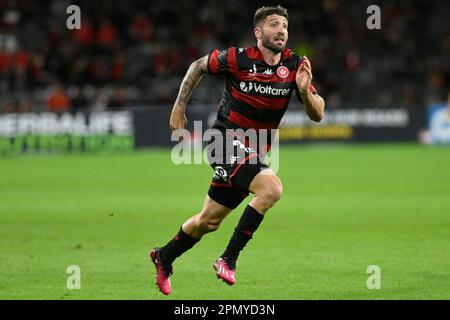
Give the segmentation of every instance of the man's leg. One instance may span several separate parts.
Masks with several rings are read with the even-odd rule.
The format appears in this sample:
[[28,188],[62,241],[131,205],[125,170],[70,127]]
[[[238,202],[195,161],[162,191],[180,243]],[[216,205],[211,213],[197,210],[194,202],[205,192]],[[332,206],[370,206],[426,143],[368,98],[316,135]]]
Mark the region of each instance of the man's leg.
[[252,181],[249,188],[250,192],[254,193],[254,199],[248,204],[263,216],[271,207],[275,205],[277,201],[281,198],[282,192],[282,185],[280,180],[271,169],[267,169],[260,172]]
[[164,263],[170,264],[183,253],[188,250],[194,245],[206,234],[217,230],[223,220],[232,210],[218,203],[207,195],[201,212],[188,219],[182,226],[176,236],[163,247],[161,249],[161,255]]
[[204,234],[215,231],[219,226],[222,221],[232,210],[218,203],[207,195],[201,212],[187,220],[182,226],[176,236],[163,247],[154,249],[150,252],[150,256],[156,267],[157,273],[157,285],[162,293],[166,294],[170,294],[171,290],[171,286],[169,278],[172,273],[172,265],[173,261],[194,246],[201,238]]
[[252,237],[253,233],[257,230],[265,214],[280,198],[282,194],[282,185],[280,180],[271,169],[265,169],[257,174],[250,183],[249,191],[254,193],[254,197],[244,211],[226,249],[219,259],[215,263],[215,270],[224,270],[223,274],[219,272],[217,275],[230,285],[234,284],[235,280],[234,275],[237,259],[239,254]]

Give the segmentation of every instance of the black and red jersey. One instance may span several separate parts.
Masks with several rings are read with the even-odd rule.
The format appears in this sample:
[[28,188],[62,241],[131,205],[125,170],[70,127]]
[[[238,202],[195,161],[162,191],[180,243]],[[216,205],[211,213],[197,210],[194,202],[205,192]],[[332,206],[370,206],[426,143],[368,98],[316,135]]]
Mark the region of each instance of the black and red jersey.
[[[252,129],[277,129],[288,106],[293,91],[297,91],[297,96],[300,97],[295,80],[296,74],[302,60],[300,56],[285,48],[281,54],[281,58],[278,64],[271,66],[264,61],[262,53],[256,46],[245,48],[231,47],[223,51],[215,50],[211,51],[208,57],[208,73],[213,74],[226,74],[226,85],[218,109],[217,120],[213,127]],[[310,91],[316,93],[315,87],[311,84]]]

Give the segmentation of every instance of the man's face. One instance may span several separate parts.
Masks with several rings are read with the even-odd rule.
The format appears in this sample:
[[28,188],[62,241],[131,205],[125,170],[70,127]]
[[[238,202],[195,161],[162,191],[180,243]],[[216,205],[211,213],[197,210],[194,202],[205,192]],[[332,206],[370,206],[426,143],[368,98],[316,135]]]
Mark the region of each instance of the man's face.
[[288,22],[286,18],[276,14],[272,14],[274,15],[267,16],[263,22],[255,29],[255,34],[257,38],[261,40],[263,46],[271,50],[276,53],[283,51],[286,45],[288,38]]

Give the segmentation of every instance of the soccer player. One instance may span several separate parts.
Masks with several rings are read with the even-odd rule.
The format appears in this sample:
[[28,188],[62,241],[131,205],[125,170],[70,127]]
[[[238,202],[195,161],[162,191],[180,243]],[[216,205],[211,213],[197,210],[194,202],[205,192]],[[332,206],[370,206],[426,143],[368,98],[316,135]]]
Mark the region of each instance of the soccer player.
[[[188,101],[193,91],[206,72],[213,75],[222,74],[226,76],[226,86],[218,110],[217,118],[213,127],[226,135],[227,129],[252,129],[256,130],[277,128],[287,108],[292,92],[296,91],[297,96],[303,104],[310,119],[319,122],[324,118],[325,101],[319,95],[312,84],[312,67],[307,57],[301,57],[286,47],[288,36],[288,14],[286,8],[278,7],[261,7],[254,13],[254,34],[257,40],[256,46],[244,48],[231,47],[225,50],[213,50],[207,55],[192,63],[183,80],[170,117],[170,129],[175,130],[185,128],[187,121],[185,112]],[[149,254],[156,267],[156,283],[162,293],[167,295],[171,293],[170,277],[174,260],[191,248],[206,234],[217,230],[224,218],[244,200],[251,192],[254,196],[244,211],[224,252],[213,264],[217,277],[232,286],[235,282],[236,261],[239,255],[259,226],[268,210],[279,200],[282,194],[282,184],[274,172],[260,159],[259,150],[255,152],[254,148],[243,148],[245,152],[245,159],[235,159],[226,163],[210,163],[215,172],[202,209],[183,224],[177,234],[165,246],[154,248]],[[250,163],[249,159],[254,157],[258,160]]]

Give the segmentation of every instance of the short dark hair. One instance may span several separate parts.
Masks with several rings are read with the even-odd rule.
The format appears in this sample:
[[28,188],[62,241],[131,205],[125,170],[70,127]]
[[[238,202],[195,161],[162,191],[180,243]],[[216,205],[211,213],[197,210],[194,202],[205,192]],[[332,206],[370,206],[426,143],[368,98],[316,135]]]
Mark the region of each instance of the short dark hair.
[[254,27],[255,27],[268,16],[275,14],[282,16],[288,19],[288,13],[287,9],[279,5],[275,6],[277,7],[264,7],[266,6],[261,7],[255,12],[254,17]]

